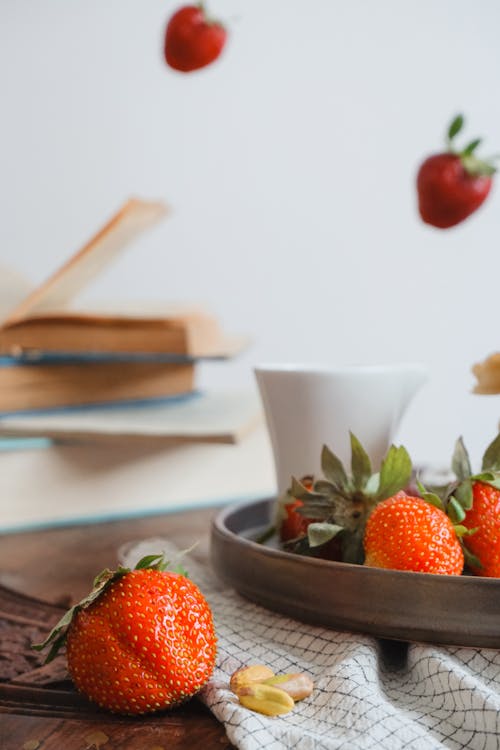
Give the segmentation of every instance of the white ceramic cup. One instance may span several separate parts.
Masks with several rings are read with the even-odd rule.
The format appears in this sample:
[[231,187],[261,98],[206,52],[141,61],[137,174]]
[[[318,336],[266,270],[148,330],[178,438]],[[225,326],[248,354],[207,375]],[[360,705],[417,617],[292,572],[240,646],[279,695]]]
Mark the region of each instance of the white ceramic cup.
[[427,368],[420,364],[402,364],[335,367],[292,364],[262,364],[254,369],[263,404],[273,450],[278,493],[283,494],[290,486],[291,477],[300,478],[308,474],[321,475],[321,451],[324,443],[338,456],[349,471],[351,455],[349,432],[355,433],[370,457],[375,472],[378,468],[391,443],[404,411],[417,390],[427,380]]

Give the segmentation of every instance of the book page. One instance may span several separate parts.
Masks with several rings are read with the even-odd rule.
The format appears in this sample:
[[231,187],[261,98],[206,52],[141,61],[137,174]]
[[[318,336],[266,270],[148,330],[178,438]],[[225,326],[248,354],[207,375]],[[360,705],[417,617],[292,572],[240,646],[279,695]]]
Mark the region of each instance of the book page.
[[0,324],[9,316],[14,308],[19,305],[21,301],[27,297],[33,289],[33,285],[21,275],[12,269],[0,263]]
[[113,217],[89,242],[46,281],[12,309],[6,323],[15,322],[29,315],[61,310],[108,265],[112,263],[116,257],[135,237],[165,216],[167,212],[167,206],[161,202],[153,202],[130,199]]
[[77,409],[57,410],[37,414],[3,415],[0,419],[0,437],[40,436],[61,439],[99,440],[132,442],[146,440],[150,442],[173,441],[235,443],[262,420],[262,410],[259,398],[254,392],[237,390],[199,393],[176,399],[165,399],[142,403],[114,404],[110,406],[81,407]]

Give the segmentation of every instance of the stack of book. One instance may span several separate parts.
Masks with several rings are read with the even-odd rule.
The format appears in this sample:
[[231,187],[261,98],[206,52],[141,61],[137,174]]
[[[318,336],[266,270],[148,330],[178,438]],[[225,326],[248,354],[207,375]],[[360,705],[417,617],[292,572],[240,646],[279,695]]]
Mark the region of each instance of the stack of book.
[[[106,309],[79,311],[71,306],[76,296],[140,233],[151,227],[169,213],[164,203],[130,199],[90,241],[39,287],[28,291],[15,274],[2,274],[0,280],[0,340],[0,435],[27,433],[26,416],[41,412],[97,407],[135,405],[146,406],[161,401],[163,410],[170,401],[174,403],[178,414],[181,403],[197,395],[196,368],[200,359],[227,359],[239,352],[246,344],[245,338],[226,336],[215,318],[200,309],[181,306],[150,307],[127,305],[121,310]],[[188,418],[192,419],[193,405],[186,404]],[[237,402],[229,396],[228,406],[234,409]],[[13,415],[21,415],[26,419],[20,422]],[[44,434],[43,425],[38,434]]]

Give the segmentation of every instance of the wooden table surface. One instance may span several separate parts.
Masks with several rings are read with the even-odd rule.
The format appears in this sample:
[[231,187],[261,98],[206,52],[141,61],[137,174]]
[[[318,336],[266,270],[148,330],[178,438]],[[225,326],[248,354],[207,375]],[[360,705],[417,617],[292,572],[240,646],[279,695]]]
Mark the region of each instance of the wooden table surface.
[[[0,584],[22,594],[64,607],[78,600],[89,591],[95,574],[104,568],[116,566],[118,548],[123,544],[152,536],[171,538],[181,548],[189,548],[195,542],[199,543],[191,554],[200,561],[208,563],[210,521],[218,509],[204,509],[197,511],[11,534],[0,536]],[[12,686],[12,695],[4,684],[4,693],[0,693],[0,747],[4,750],[87,750],[102,748],[106,750],[176,750],[182,748],[228,749],[232,747],[222,727],[200,701],[194,699],[182,707],[147,718],[138,719],[115,717],[93,709],[82,699],[69,693],[55,697],[50,706],[37,697],[42,691],[27,691],[21,686]]]

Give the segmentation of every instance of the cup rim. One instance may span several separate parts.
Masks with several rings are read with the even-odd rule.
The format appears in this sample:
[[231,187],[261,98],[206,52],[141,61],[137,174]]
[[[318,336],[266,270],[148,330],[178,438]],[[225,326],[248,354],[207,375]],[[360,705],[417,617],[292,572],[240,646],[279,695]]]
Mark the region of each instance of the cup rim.
[[372,373],[376,374],[396,372],[404,372],[419,373],[423,375],[427,375],[429,371],[428,366],[420,362],[403,362],[380,364],[362,364],[330,365],[323,363],[306,363],[282,362],[280,363],[264,362],[255,365],[253,369],[256,374],[261,373],[286,373],[309,374],[345,374]]

